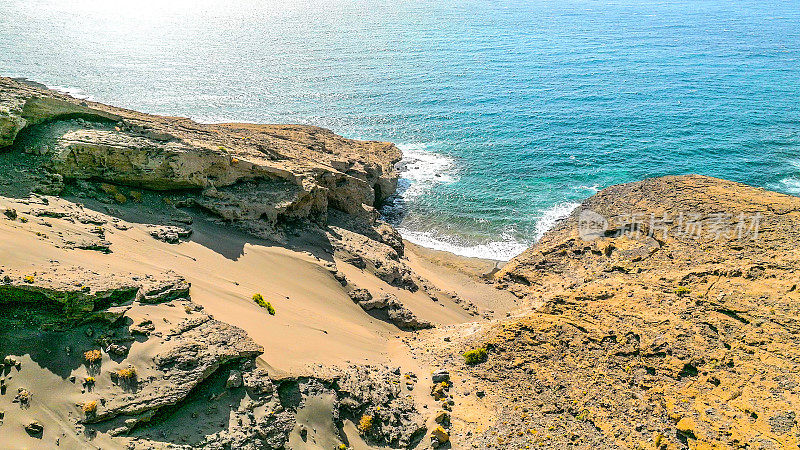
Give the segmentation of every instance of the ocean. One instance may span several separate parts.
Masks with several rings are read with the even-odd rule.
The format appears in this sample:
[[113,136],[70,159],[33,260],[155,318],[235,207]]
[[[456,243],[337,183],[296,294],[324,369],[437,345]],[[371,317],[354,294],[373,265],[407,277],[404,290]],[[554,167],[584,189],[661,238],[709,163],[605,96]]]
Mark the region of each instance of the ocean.
[[348,137],[396,142],[404,152],[400,193],[383,211],[408,240],[463,255],[506,260],[525,249],[582,200],[605,186],[669,174],[703,173],[800,196],[800,1],[661,0],[457,1],[339,1],[175,0],[171,1],[3,0],[0,4],[0,75],[25,77],[78,96],[151,113],[185,116],[204,122],[300,123],[322,126]]

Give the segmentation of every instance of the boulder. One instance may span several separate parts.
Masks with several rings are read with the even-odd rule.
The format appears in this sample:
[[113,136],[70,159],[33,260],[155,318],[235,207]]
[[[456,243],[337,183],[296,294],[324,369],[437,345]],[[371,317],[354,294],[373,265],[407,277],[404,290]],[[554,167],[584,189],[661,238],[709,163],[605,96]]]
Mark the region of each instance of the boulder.
[[38,421],[35,420],[24,426],[25,431],[30,435],[36,437],[41,437],[43,433],[44,426]]
[[226,387],[230,389],[231,388],[238,388],[242,386],[243,382],[242,373],[237,370],[231,370],[229,374],[228,378],[226,382]]
[[444,425],[448,424],[450,421],[450,413],[446,411],[439,411],[434,417],[434,421],[439,424]]
[[444,369],[442,369],[435,371],[432,375],[432,379],[433,383],[435,383],[448,382],[450,379],[450,375],[448,371]]
[[440,446],[448,442],[450,438],[448,432],[441,426],[437,426],[431,433],[431,442],[434,447]]

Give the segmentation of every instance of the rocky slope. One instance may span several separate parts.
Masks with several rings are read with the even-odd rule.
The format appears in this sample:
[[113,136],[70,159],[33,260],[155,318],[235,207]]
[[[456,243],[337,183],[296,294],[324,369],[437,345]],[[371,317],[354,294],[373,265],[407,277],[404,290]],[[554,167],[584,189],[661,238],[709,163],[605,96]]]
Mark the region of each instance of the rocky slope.
[[[31,194],[57,195],[82,201],[88,198],[117,204],[140,203],[149,210],[148,197],[182,208],[198,209],[216,220],[284,244],[301,228],[322,235],[340,259],[369,271],[390,284],[414,291],[422,287],[434,296],[441,294],[418,278],[402,260],[403,242],[396,230],[380,221],[375,207],[396,191],[397,177],[394,167],[402,155],[392,143],[348,140],[324,129],[308,126],[237,124],[200,124],[184,118],[155,116],[77,99],[46,89],[35,83],[0,77],[0,164],[7,168],[0,182],[0,193],[22,199]],[[107,249],[100,234],[69,242],[77,248]],[[176,241],[192,231],[179,220],[160,225],[177,226],[161,236]]]
[[[437,337],[447,334],[448,345],[431,338],[419,347],[448,355],[472,391],[486,391],[486,399],[478,401],[493,413],[493,420],[481,426],[468,418],[473,395],[463,397],[466,441],[478,448],[526,448],[540,446],[552,448],[760,448],[797,449],[800,438],[797,415],[800,404],[800,345],[800,248],[800,199],[710,177],[686,176],[660,178],[607,188],[585,202],[537,244],[510,262],[496,276],[498,288],[511,290],[530,304],[535,313],[488,326],[439,330]],[[476,348],[487,349],[487,361],[467,366],[459,353]]]
[[[304,442],[309,434],[297,420],[308,404],[323,399],[322,408],[327,408],[331,427],[368,415],[376,423],[363,434],[374,443],[404,448],[419,441],[426,427],[414,401],[402,394],[400,372],[388,368],[357,365],[331,369],[324,377],[271,377],[267,371],[257,367],[255,359],[265,351],[241,329],[213,319],[189,298],[189,284],[174,274],[159,274],[143,278],[121,273],[109,278],[79,268],[54,265],[24,275],[0,267],[3,280],[0,289],[3,309],[0,320],[3,330],[0,351],[5,355],[0,369],[1,396],[13,399],[13,409],[4,410],[1,425],[6,430],[26,430],[29,435],[50,444],[74,449],[90,445],[136,448],[160,448],[169,444],[174,448],[285,448],[293,432]],[[45,387],[38,381],[49,374],[61,375]],[[65,425],[74,427],[78,433],[65,433]]]
[[186,119],[152,116],[96,103],[80,101],[30,83],[0,78],[0,353],[0,429],[11,447],[37,445],[66,448],[324,448],[415,447],[427,445],[426,432],[439,430],[423,389],[413,390],[418,380],[428,378],[421,366],[398,355],[402,364],[391,359],[392,340],[407,332],[465,320],[481,313],[473,303],[441,289],[412,270],[402,239],[392,227],[379,220],[375,206],[394,192],[398,176],[393,167],[401,155],[392,144],[349,140],[315,127],[236,124],[202,125]]

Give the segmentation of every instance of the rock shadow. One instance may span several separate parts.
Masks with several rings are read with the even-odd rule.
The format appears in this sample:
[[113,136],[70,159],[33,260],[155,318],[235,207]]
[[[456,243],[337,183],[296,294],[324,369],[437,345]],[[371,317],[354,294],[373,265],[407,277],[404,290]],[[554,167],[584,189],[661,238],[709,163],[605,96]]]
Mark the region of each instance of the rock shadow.
[[187,200],[198,195],[198,190],[176,191],[153,191],[120,186],[113,188],[126,195],[136,191],[137,202],[128,201],[124,204],[109,203],[108,199],[94,191],[80,188],[69,183],[61,196],[70,201],[83,204],[86,208],[103,213],[126,222],[149,226],[175,226],[191,230],[189,237],[181,237],[181,241],[194,242],[232,261],[238,260],[244,253],[245,246],[250,245],[285,248],[290,250],[309,253],[321,260],[333,263],[333,249],[324,229],[317,224],[304,222],[280,224],[275,235],[275,239],[257,236],[231,222],[221,220],[196,207],[186,206]]
[[140,424],[128,434],[135,438],[144,438],[167,445],[171,444],[196,446],[202,443],[205,437],[228,429],[232,411],[236,410],[246,395],[244,388],[227,388],[226,383],[230,369],[235,368],[237,364],[230,364],[220,368],[212,375],[201,383],[182,401],[178,404],[160,409],[148,422]]
[[116,342],[130,339],[129,325],[131,320],[119,320],[110,324],[105,322],[95,321],[65,328],[60,327],[53,329],[49,327],[58,316],[64,313],[59,306],[47,304],[4,304],[0,310],[0,360],[11,355],[17,356],[30,355],[31,359],[39,365],[66,380],[75,369],[83,365],[87,367],[89,374],[99,373],[101,362],[88,363],[84,355],[88,351],[108,348],[106,342]]

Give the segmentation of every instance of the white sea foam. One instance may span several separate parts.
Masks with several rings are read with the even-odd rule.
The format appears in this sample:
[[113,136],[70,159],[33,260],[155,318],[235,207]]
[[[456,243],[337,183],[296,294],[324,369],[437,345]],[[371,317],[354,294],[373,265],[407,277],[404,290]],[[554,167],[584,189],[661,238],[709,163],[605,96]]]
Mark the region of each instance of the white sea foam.
[[579,206],[579,203],[569,202],[563,202],[553,206],[553,207],[544,211],[537,221],[535,228],[536,233],[535,234],[536,241],[540,240],[541,238],[561,220],[566,219],[573,210]]
[[55,85],[56,86],[47,86],[51,89],[59,92],[64,93],[78,99],[86,100],[91,101],[96,101],[92,96],[88,94],[84,91],[78,88],[67,87]]
[[779,186],[777,190],[780,190],[795,195],[800,195],[800,178],[794,177],[788,177],[790,178],[785,178],[781,180],[781,186]]
[[501,240],[483,244],[471,245],[463,245],[451,241],[446,237],[427,232],[408,230],[401,227],[397,229],[405,239],[411,242],[424,247],[445,251],[462,256],[503,261],[507,261],[527,249],[530,245],[530,243],[521,242],[513,238],[510,233],[501,233]]
[[429,150],[432,144],[401,144],[397,146],[403,151],[403,158],[398,165],[401,179],[398,194],[408,201],[423,194],[438,184],[450,184],[458,181],[457,166],[452,158]]
[[[398,144],[403,153],[403,158],[398,165],[400,176],[398,184],[398,196],[403,200],[400,205],[424,194],[437,185],[454,183],[459,180],[458,169],[454,159],[430,150],[436,144],[430,143],[419,144]],[[500,240],[483,244],[467,245],[458,242],[455,238],[427,231],[410,230],[401,225],[396,228],[406,240],[425,247],[449,252],[460,256],[506,261],[525,250],[530,244],[514,239],[510,232],[501,233]]]
[[[456,238],[427,231],[412,230],[404,227],[400,224],[397,228],[403,237],[409,241],[425,247],[446,251],[457,255],[503,261],[507,261],[526,250],[533,242],[538,240],[560,220],[565,218],[580,204],[569,202],[563,202],[543,211],[536,224],[534,241],[522,241],[516,238],[511,230],[502,231],[496,241],[472,245],[459,242]],[[424,194],[437,185],[457,182],[459,178],[455,161],[450,157],[429,150],[435,144],[399,144],[399,148],[403,151],[403,159],[399,164],[400,180],[398,184],[398,196],[403,199],[400,208],[407,201]],[[580,186],[575,189],[597,192],[599,186]]]
[[561,220],[565,219],[580,203],[562,202],[543,212],[536,225],[535,241],[526,242],[515,238],[513,232],[509,230],[501,232],[497,241],[473,245],[466,245],[458,242],[453,238],[436,234],[431,232],[410,230],[400,226],[398,230],[404,238],[413,243],[433,249],[446,251],[457,255],[503,261],[507,261],[523,252]]
[[583,190],[591,192],[591,195],[593,195],[600,191],[600,185],[596,184],[589,186],[585,185],[581,185],[574,187],[574,190],[578,190],[579,191]]

